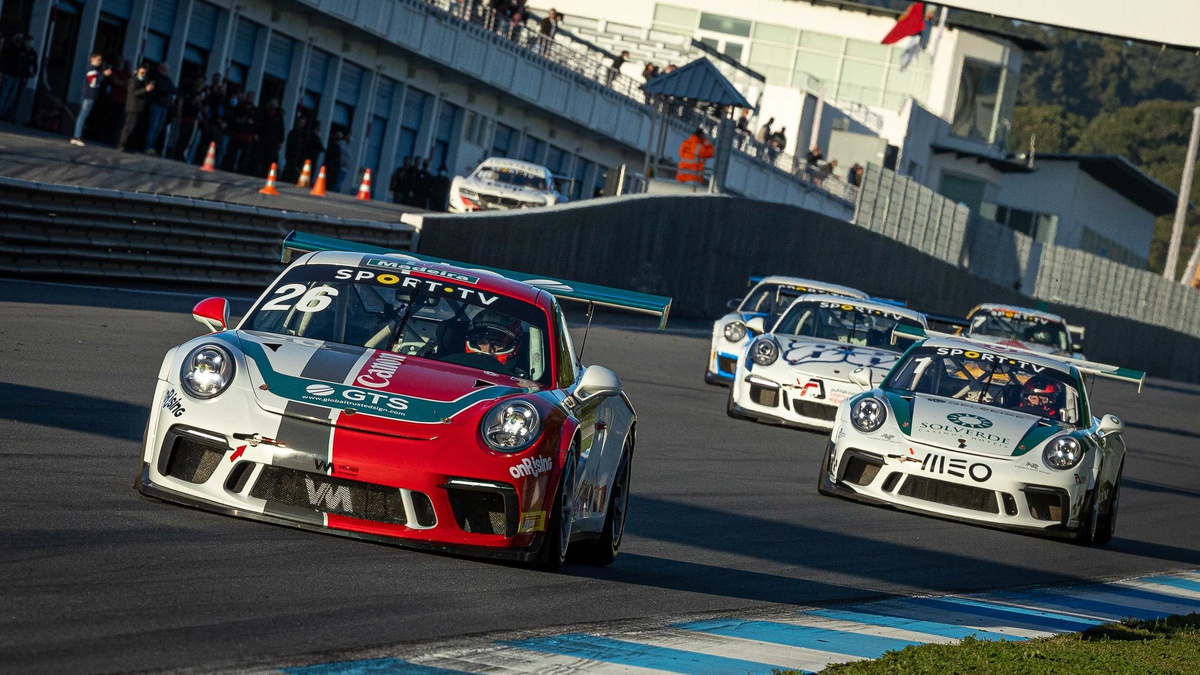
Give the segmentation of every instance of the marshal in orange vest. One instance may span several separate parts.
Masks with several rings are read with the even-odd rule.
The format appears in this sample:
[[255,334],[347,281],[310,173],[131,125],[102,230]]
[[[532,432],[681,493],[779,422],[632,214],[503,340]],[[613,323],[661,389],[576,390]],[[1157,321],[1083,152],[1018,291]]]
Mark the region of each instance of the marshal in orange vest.
[[692,182],[703,183],[705,161],[714,155],[713,145],[708,139],[703,129],[697,128],[694,133],[684,140],[679,149],[679,161],[677,167],[677,181],[682,182]]

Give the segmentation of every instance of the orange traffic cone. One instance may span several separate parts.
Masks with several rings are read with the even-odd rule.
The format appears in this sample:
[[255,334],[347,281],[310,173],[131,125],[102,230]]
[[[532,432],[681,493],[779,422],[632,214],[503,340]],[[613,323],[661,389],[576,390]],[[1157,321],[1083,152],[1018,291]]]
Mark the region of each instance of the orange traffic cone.
[[318,176],[312,189],[310,194],[317,196],[326,196],[326,170],[323,164],[318,172]]
[[276,188],[277,168],[277,163],[271,163],[266,185],[259,191],[260,194],[271,195],[278,195],[279,193]]
[[312,171],[312,165],[311,160],[305,160],[305,162],[300,176],[296,186],[305,188],[310,186]]
[[211,142],[204,161],[200,169],[201,171],[210,172],[215,172],[216,152],[215,141]]
[[355,199],[366,201],[371,201],[371,172],[369,168],[367,168],[364,173],[363,179]]

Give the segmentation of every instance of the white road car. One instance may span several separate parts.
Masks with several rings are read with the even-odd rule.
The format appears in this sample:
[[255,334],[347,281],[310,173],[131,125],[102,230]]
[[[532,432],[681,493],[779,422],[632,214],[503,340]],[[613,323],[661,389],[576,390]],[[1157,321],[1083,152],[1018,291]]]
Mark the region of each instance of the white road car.
[[462,213],[485,210],[500,210],[539,207],[566,202],[567,198],[555,189],[552,173],[546,167],[528,162],[501,158],[489,158],[483,162],[467,177],[456,176],[452,181],[449,199],[449,212]]
[[[866,368],[882,378],[897,360],[906,344],[895,345],[893,330],[898,326],[925,329],[927,320],[919,312],[874,301],[808,294],[795,299],[769,332],[761,334],[747,345],[738,360],[727,408],[729,416],[774,424],[824,431],[832,430],[840,402],[862,390],[849,377],[857,368]],[[748,330],[763,331],[763,319],[754,318],[748,324]]]
[[733,311],[714,322],[709,360],[706,368],[705,379],[707,383],[728,386],[733,380],[739,356],[749,340],[757,334],[747,328],[747,324],[752,318],[761,317],[765,326],[771,326],[796,297],[806,294],[835,295],[866,300],[869,296],[865,293],[849,287],[802,278],[783,276],[769,276],[758,281],[744,298],[730,300],[729,306]]
[[[1125,451],[1123,422],[1113,415],[1094,418],[1082,375],[1101,376],[1142,384],[1145,373],[967,340],[956,336],[940,335],[920,340],[883,380],[862,369],[851,375],[866,391],[849,398],[840,408],[818,479],[820,493],[968,522],[1098,545],[1109,542],[1115,529]],[[926,333],[917,329],[912,335],[923,339]]]
[[1079,342],[1083,334],[1083,328],[1069,326],[1063,317],[1039,310],[999,304],[980,304],[967,315],[968,325],[964,333],[969,339],[1048,354],[1081,358]]

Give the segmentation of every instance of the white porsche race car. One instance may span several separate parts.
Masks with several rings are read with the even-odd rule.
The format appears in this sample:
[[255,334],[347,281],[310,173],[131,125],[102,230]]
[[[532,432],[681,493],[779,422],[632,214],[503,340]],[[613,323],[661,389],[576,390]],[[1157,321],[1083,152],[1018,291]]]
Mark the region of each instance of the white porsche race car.
[[566,202],[567,198],[555,188],[553,175],[546,167],[528,162],[501,158],[489,158],[483,162],[467,177],[455,176],[451,185],[448,210],[453,213],[462,213],[485,210],[500,210],[539,207]]
[[710,353],[705,375],[706,383],[728,386],[733,380],[739,357],[747,342],[757,334],[747,328],[747,324],[752,318],[761,317],[765,326],[770,326],[797,297],[806,294],[834,295],[862,299],[870,297],[865,293],[849,287],[808,279],[784,276],[768,276],[758,281],[742,300],[733,299],[727,304],[733,311],[714,322]]
[[1084,328],[1071,326],[1060,316],[1039,310],[998,304],[981,304],[968,313],[965,335],[971,339],[1048,354],[1082,358],[1080,342]]
[[1082,374],[1142,383],[1146,374],[1121,368],[982,343],[948,335],[929,337],[921,329],[897,329],[919,340],[883,380],[863,368],[850,376],[865,390],[843,403],[818,478],[819,492],[947,518],[1100,545],[1110,540],[1115,529],[1125,451],[1124,424],[1116,416],[1093,417]]
[[848,378],[856,368],[869,368],[880,378],[890,370],[904,348],[894,344],[893,331],[898,325],[925,329],[927,320],[919,312],[875,301],[807,294],[796,299],[768,333],[763,333],[763,318],[754,318],[748,324],[748,330],[762,333],[745,347],[737,363],[727,408],[729,416],[774,424],[826,431],[833,427],[839,403],[862,390]]

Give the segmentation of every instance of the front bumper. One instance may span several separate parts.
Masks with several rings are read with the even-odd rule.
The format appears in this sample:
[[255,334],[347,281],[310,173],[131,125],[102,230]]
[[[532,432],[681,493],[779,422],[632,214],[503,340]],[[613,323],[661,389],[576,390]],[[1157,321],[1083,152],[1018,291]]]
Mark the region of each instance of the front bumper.
[[[188,401],[183,418],[154,407],[147,431],[142,470],[134,487],[148,496],[240,517],[422,549],[522,561],[535,558],[549,517],[545,510],[557,461],[550,457],[552,433],[533,447],[537,471],[521,466],[531,451],[510,457],[490,457],[465,440],[475,429],[456,431],[453,424],[439,428],[443,438],[426,440],[380,435],[280,416],[234,396],[222,402]],[[167,383],[161,381],[157,400],[162,400]],[[248,440],[246,431],[259,433],[262,439]]]
[[770,424],[823,432],[833,430],[839,406],[830,399],[817,400],[800,396],[797,390],[740,367],[732,384],[732,411],[739,416]]
[[853,500],[958,521],[1044,536],[1071,537],[1081,529],[1080,515],[1084,508],[1089,488],[1088,469],[1083,463],[1076,471],[1054,472],[1046,468],[1034,469],[1035,460],[1024,458],[1002,458],[974,455],[913,443],[907,438],[885,442],[839,427],[828,447],[820,482],[822,491]]

